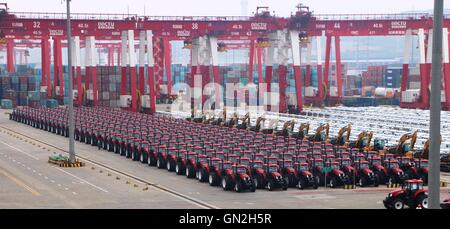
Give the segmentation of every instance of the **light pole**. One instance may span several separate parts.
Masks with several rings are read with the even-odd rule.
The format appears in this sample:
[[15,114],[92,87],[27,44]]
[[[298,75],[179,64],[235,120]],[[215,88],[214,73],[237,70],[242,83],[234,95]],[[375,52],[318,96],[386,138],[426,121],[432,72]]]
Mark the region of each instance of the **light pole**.
[[76,161],[74,147],[74,121],[73,100],[73,96],[72,73],[72,47],[71,34],[70,11],[70,0],[66,0],[67,6],[67,31],[68,53],[68,95],[69,121],[68,119],[69,125],[69,162],[71,163],[75,163]]
[[442,51],[442,32],[443,10],[443,0],[435,0],[434,3],[433,26],[432,55],[431,87],[430,116],[430,125],[431,141],[429,159],[430,166],[429,169],[429,201],[430,205],[429,208],[436,209],[440,209],[440,133],[440,123],[441,101],[440,97],[441,95],[441,83]]

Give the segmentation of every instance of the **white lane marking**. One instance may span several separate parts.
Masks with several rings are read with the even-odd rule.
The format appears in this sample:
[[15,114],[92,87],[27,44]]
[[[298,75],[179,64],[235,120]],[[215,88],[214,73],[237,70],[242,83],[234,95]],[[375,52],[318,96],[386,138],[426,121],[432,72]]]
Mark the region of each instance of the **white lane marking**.
[[64,188],[66,191],[70,189],[66,187]]
[[27,170],[31,170],[31,168],[29,167],[27,167]]
[[54,180],[50,180],[51,183],[55,183],[55,181]]
[[77,195],[77,193],[76,192],[72,192],[73,195]]
[[48,179],[48,177],[46,176],[43,178]]
[[324,194],[315,194],[313,195],[299,195],[295,196],[296,198],[301,199],[311,200],[322,199],[334,199],[337,197],[335,196]]
[[61,187],[61,184],[57,184],[58,187]]
[[6,142],[0,141],[0,143],[1,143],[13,149],[26,155],[36,160],[38,160],[40,159],[36,157],[23,151],[22,150],[8,144]]
[[40,176],[42,176],[42,174],[40,173],[37,174]]
[[14,160],[13,158],[13,162],[19,163],[20,162],[16,162],[15,158]]
[[33,173],[36,173],[36,170],[33,170]]
[[82,181],[87,184],[91,185],[91,186],[104,192],[108,193],[108,191],[91,183],[81,178],[80,178],[77,176],[68,172],[56,167],[53,167],[60,171],[65,173]]

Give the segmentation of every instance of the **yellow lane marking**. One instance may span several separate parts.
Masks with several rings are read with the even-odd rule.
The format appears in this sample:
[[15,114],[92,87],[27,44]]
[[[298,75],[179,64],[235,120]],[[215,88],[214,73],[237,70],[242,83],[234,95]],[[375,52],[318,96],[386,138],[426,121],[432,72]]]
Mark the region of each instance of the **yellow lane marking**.
[[8,178],[12,181],[16,183],[19,187],[20,186],[25,189],[31,193],[36,196],[40,196],[41,194],[37,191],[30,187],[20,180],[12,175],[1,169],[0,168],[0,173],[7,177]]

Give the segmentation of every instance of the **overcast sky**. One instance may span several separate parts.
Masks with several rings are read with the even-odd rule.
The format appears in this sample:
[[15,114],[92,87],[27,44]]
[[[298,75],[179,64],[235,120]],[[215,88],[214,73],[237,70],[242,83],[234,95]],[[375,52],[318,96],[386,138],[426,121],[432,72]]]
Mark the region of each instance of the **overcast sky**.
[[[242,3],[246,0],[72,0],[72,12],[111,13],[131,13],[143,15],[145,9],[145,15],[188,15],[197,16],[216,15],[220,16],[229,15],[242,15],[243,11]],[[433,0],[329,0],[303,0],[301,2],[308,6],[316,13],[396,13],[406,11],[428,10],[433,8]],[[10,11],[59,12],[65,12],[65,1],[61,0],[2,0],[1,2],[7,1]],[[247,13],[255,12],[256,6],[269,6],[271,11],[275,11],[278,16],[287,16],[295,11],[295,6],[301,1],[289,0],[247,0]],[[450,0],[445,0],[446,6],[450,4]]]

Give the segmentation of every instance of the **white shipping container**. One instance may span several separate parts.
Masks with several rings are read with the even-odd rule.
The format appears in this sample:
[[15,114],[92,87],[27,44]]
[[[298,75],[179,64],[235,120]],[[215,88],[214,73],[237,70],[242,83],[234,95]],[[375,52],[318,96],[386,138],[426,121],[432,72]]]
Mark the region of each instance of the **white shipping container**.
[[318,88],[316,87],[309,86],[305,88],[305,96],[312,97],[316,96],[318,93]]
[[330,87],[330,96],[333,97],[337,97],[338,95],[338,88],[336,87]]
[[120,107],[126,108],[131,106],[131,95],[120,95]]

